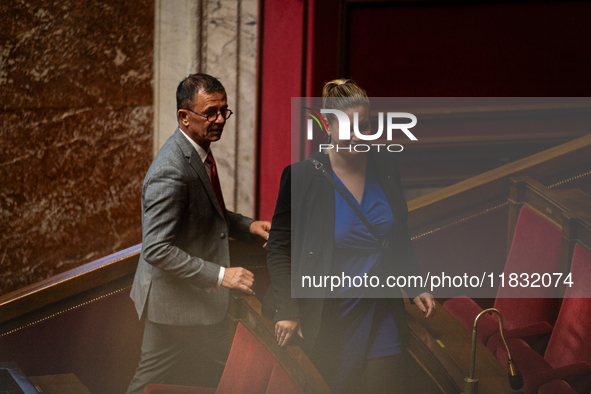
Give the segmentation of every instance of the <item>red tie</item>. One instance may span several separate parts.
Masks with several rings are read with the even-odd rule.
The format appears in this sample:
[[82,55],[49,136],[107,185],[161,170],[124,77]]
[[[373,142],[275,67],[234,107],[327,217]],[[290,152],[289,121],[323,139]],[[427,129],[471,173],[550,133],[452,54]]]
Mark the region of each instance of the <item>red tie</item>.
[[211,152],[209,152],[205,162],[209,164],[210,168],[210,179],[218,201],[223,212],[225,213],[225,206],[224,202],[221,188],[218,175],[217,170],[216,164]]

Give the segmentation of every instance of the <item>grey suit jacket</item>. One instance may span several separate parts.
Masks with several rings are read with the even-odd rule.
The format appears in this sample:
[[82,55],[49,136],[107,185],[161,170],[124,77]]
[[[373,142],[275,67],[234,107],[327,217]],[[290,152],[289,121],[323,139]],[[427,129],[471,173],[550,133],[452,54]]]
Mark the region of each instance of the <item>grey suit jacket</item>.
[[250,240],[249,227],[253,220],[227,210],[224,215],[218,202],[207,172],[197,152],[178,128],[160,150],[149,169],[144,180],[142,195],[142,250],[131,293],[138,315],[156,323],[185,326],[192,325],[207,325],[219,323],[227,312],[229,293],[227,288],[214,289],[218,279],[220,266],[230,267],[228,236],[246,241]]

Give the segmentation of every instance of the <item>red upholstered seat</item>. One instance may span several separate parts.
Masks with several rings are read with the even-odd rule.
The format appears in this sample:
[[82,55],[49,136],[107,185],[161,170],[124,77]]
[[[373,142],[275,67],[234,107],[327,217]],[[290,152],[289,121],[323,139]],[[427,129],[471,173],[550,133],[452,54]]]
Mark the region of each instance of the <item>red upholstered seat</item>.
[[280,366],[267,349],[240,323],[237,328],[227,363],[217,389],[171,385],[151,384],[145,388],[144,394],[265,394],[275,393],[290,394],[301,394],[285,370]]
[[[525,341],[517,338],[509,339],[508,343],[517,367],[522,372],[525,384],[524,388],[527,393],[537,393],[539,388],[544,384],[553,380],[565,380],[578,393],[589,393],[591,389],[591,301],[588,286],[591,281],[591,252],[578,244],[575,247],[571,268],[572,278],[586,286],[567,287],[563,302],[545,353],[543,357],[531,349]],[[497,357],[502,364],[506,366],[507,356],[504,345],[497,345]]]
[[[476,317],[483,309],[471,299],[465,296],[460,296],[444,302],[443,306],[460,322],[469,330],[472,332],[474,320]],[[484,315],[479,320],[477,331],[477,336],[479,341],[486,344],[489,338],[495,333],[499,331],[499,324],[496,318],[489,315]]]
[[542,385],[538,391],[538,394],[577,394],[568,383],[563,380],[556,380]]
[[[523,206],[518,217],[512,244],[504,270],[506,279],[512,273],[545,273],[560,272],[561,230],[526,206]],[[553,325],[558,309],[558,304],[554,287],[535,289],[546,293],[541,294],[544,298],[523,298],[522,288],[511,288],[506,282],[505,287],[499,287],[494,305],[503,315],[504,329],[514,329],[540,322],[547,322]],[[471,331],[475,317],[483,310],[474,301],[466,297],[458,297],[447,301],[442,305],[467,328]],[[479,321],[477,334],[479,341],[486,344],[491,336],[498,332],[499,325],[497,319],[491,315],[483,315]],[[539,291],[535,296],[540,296]]]

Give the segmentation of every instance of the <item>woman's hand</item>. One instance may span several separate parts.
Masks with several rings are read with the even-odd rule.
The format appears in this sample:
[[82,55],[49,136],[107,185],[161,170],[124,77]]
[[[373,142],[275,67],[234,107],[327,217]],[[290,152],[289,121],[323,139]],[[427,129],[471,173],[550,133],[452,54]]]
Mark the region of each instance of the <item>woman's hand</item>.
[[421,311],[425,314],[425,318],[431,317],[435,314],[436,310],[436,306],[435,301],[433,297],[430,293],[426,292],[416,297],[413,301]]
[[[253,221],[250,226],[249,230],[251,234],[259,237],[267,241],[269,237],[269,232],[271,227],[271,223],[267,221]],[[266,248],[267,242],[265,242],[262,248]]]
[[278,321],[275,325],[275,333],[277,341],[278,346],[283,347],[288,343],[292,336],[295,331],[298,335],[303,338],[301,327],[301,321],[299,317],[294,319],[290,319]]

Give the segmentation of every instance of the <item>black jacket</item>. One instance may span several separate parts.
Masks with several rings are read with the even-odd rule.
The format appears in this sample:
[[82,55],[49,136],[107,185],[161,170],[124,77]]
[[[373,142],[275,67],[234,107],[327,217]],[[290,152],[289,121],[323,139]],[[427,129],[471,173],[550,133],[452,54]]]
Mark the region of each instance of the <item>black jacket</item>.
[[[334,243],[335,209],[334,188],[321,172],[315,169],[311,161],[307,160],[290,165],[284,169],[281,179],[280,188],[267,247],[267,263],[271,280],[271,286],[263,302],[263,312],[273,318],[274,322],[291,318],[301,317],[302,329],[305,340],[302,346],[306,351],[313,345],[319,330],[323,304],[321,289],[311,289],[318,298],[292,298],[291,290],[292,282],[292,261],[294,274],[303,273],[310,275],[328,275]],[[393,153],[382,153],[368,154],[368,169],[376,172],[377,178],[383,189],[395,218],[395,235],[386,253],[391,275],[419,275],[419,270],[406,222],[408,214],[407,204],[402,193],[399,170]],[[402,340],[405,341],[408,334],[403,300],[398,296],[390,300]],[[328,173],[332,175],[329,156],[319,152],[311,156],[324,165]],[[422,288],[404,288],[411,300],[424,291]],[[400,292],[399,288],[392,288],[392,292]]]

